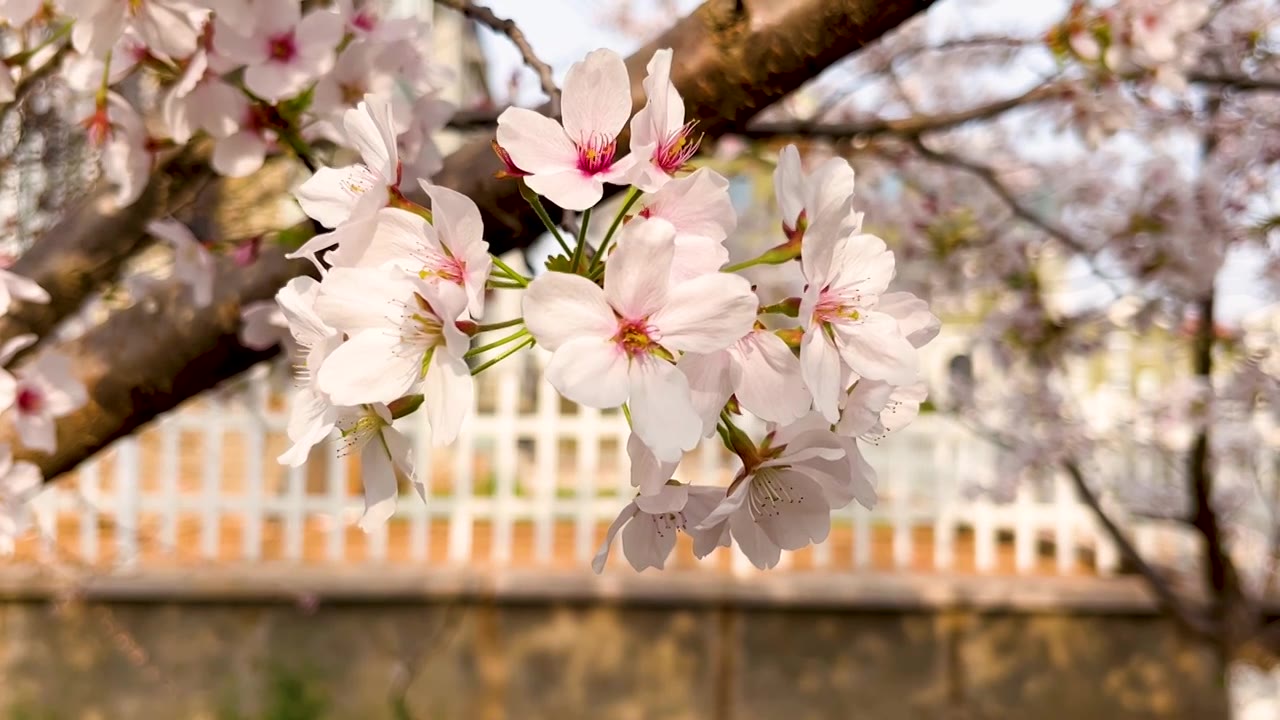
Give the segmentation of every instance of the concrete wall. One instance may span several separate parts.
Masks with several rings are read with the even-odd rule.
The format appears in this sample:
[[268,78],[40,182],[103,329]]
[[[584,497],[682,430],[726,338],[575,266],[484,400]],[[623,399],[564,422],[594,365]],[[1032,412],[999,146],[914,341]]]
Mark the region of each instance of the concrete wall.
[[928,610],[876,611],[800,610],[749,605],[638,605],[613,602],[485,601],[461,597],[448,601],[283,603],[279,602],[57,602],[21,598],[0,601],[0,720],[175,718],[278,720],[312,718],[455,720],[542,719],[642,720],[1013,719],[1212,719],[1226,717],[1224,691],[1210,656],[1185,642],[1163,621],[1149,614]]

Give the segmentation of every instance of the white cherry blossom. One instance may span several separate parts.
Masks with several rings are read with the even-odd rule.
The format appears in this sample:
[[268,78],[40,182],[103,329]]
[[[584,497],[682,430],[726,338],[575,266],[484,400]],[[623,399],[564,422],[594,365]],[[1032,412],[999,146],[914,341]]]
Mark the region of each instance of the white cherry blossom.
[[675,254],[672,266],[672,283],[680,282],[702,274],[717,272],[730,258],[724,242],[737,226],[737,218],[728,191],[729,181],[711,168],[700,168],[687,176],[671,180],[663,185],[656,193],[644,196],[638,216],[645,218],[659,218],[670,222],[675,229]]
[[703,275],[678,285],[668,282],[674,254],[674,227],[661,219],[632,222],[606,266],[603,289],[584,277],[551,271],[533,280],[523,300],[525,324],[540,344],[554,352],[546,371],[548,380],[567,398],[592,407],[609,408],[628,402],[634,430],[661,460],[671,461],[695,446],[701,434],[701,422],[691,401],[687,379],[674,365],[674,352],[712,352],[725,348],[746,334],[754,320],[757,302],[746,279],[723,273]]
[[215,262],[213,256],[185,225],[171,218],[152,221],[147,225],[147,232],[169,243],[172,247],[174,255],[172,276],[190,289],[193,303],[198,307],[207,307],[213,300]]
[[656,495],[638,496],[624,507],[609,528],[604,542],[592,562],[592,568],[597,574],[603,571],[615,538],[621,531],[624,556],[637,572],[651,567],[661,570],[675,545],[678,533],[683,531],[693,539],[695,557],[703,558],[719,546],[729,546],[725,528],[699,529],[699,525],[724,497],[723,488],[677,484],[664,485]]
[[603,49],[590,52],[585,59],[572,65],[565,77],[562,96],[563,125],[534,111],[522,108],[508,108],[498,118],[497,141],[520,169],[528,173],[524,180],[531,189],[565,209],[581,211],[593,206],[603,197],[603,183],[625,184],[635,160],[632,155],[617,159],[617,138],[631,114],[631,93],[627,69],[621,57],[613,51]]
[[685,110],[682,98],[670,79],[672,59],[672,49],[666,48],[655,52],[647,66],[647,75],[643,83],[647,98],[646,105],[631,119],[631,135],[632,151],[636,161],[632,176],[632,184],[646,192],[656,191],[671,179],[697,151],[700,142],[692,138],[693,122],[685,123]]

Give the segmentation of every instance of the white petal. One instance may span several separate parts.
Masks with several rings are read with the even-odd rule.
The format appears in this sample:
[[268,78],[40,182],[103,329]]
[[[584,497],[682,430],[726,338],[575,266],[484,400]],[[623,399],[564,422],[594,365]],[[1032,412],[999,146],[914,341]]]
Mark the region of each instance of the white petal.
[[404,304],[412,300],[414,286],[380,269],[352,268],[334,268],[321,280],[319,294],[315,301],[315,314],[329,326],[348,333],[355,333],[368,329],[386,329],[397,328],[399,315],[393,315],[398,309],[403,312]]
[[650,567],[662,569],[676,542],[678,529],[662,519],[649,514],[640,512],[622,530],[624,555],[633,568],[638,572]]
[[611,139],[617,136],[630,118],[632,105],[629,75],[622,57],[609,49],[599,49],[589,53],[584,60],[574,63],[566,73],[562,96],[562,110],[564,121],[564,130],[570,139],[580,142],[603,136]]
[[665,305],[650,317],[650,323],[659,330],[662,344],[666,348],[692,352],[707,353],[728,347],[748,333],[755,321],[758,305],[758,301],[748,281],[740,276],[724,273],[717,273],[697,277],[671,288]]
[[244,177],[252,174],[262,167],[266,151],[266,143],[258,134],[248,131],[240,131],[215,143],[211,163],[218,173],[230,177]]
[[601,408],[617,407],[627,400],[629,390],[627,357],[613,342],[605,338],[582,336],[565,342],[553,353],[545,372],[547,380],[565,397],[575,402],[592,407]]
[[689,485],[663,484],[655,495],[639,495],[635,499],[638,508],[643,512],[651,514],[673,513],[682,511],[686,504],[689,496]]
[[674,227],[662,220],[648,220],[634,223],[624,231],[615,250],[606,261],[604,292],[609,303],[625,320],[638,320],[646,318],[658,311],[667,303],[668,277],[674,250]]
[[474,402],[474,386],[470,370],[463,358],[446,353],[443,348],[438,348],[433,355],[423,383],[424,404],[432,432],[433,441],[438,445],[448,444],[454,441]]
[[38,336],[32,333],[28,333],[10,338],[4,341],[0,346],[0,366],[8,365],[11,360],[21,351],[35,344],[38,340]]
[[757,516],[756,523],[772,541],[784,550],[798,550],[812,543],[819,543],[825,540],[830,530],[830,510],[821,487],[816,482],[796,472],[782,471],[774,482],[781,487],[781,497],[773,503],[767,500],[763,503],[763,512]]
[[684,374],[667,362],[649,357],[632,361],[628,375],[630,383],[629,406],[634,431],[650,448],[658,459],[665,462],[677,462],[684,452],[695,448],[702,434],[702,422],[691,402],[688,384]]
[[358,524],[361,529],[368,532],[386,523],[394,513],[398,496],[398,485],[395,468],[389,451],[380,434],[363,447],[360,458],[361,476],[364,489],[365,510]]
[[761,419],[781,424],[790,423],[808,413],[813,400],[803,380],[800,363],[789,347],[776,335],[767,331],[758,331],[750,334],[738,344],[739,372],[735,374],[736,384],[733,389],[742,407]]
[[378,402],[390,402],[408,393],[421,378],[421,357],[405,354],[400,337],[389,328],[367,330],[357,333],[335,350],[324,361],[317,376],[318,388],[329,395],[334,404],[347,406]]
[[364,165],[379,176],[387,184],[395,183],[398,158],[396,147],[396,136],[389,102],[376,96],[366,95],[356,108],[345,111],[343,118],[348,141],[361,155]]
[[530,189],[566,210],[581,211],[596,205],[603,196],[603,180],[597,176],[588,175],[575,168],[573,169],[541,172],[525,177],[524,180]]
[[37,414],[24,414],[20,415],[14,422],[17,428],[20,440],[24,446],[30,449],[49,454],[53,453],[57,447],[56,436],[56,429],[53,417],[45,413]]
[[774,175],[774,182],[780,214],[784,223],[795,230],[797,218],[803,209],[803,188],[804,178],[796,145],[786,145],[780,153]]
[[686,376],[690,391],[691,402],[703,425],[703,435],[708,436],[713,433],[720,414],[729,398],[733,394],[734,378],[731,372],[730,356],[728,351],[719,351],[707,354],[687,353],[679,361],[677,366]]
[[896,321],[888,315],[877,312],[866,312],[856,324],[839,323],[834,326],[841,357],[851,370],[861,376],[900,385],[911,383],[916,379],[918,368],[917,351],[899,331]]
[[25,277],[5,270],[0,270],[0,281],[11,298],[31,303],[45,304],[50,301],[50,295],[36,282]]
[[845,436],[856,437],[861,436],[870,431],[879,423],[879,417],[893,391],[893,387],[887,383],[862,377],[849,394],[837,425],[837,431]]
[[498,143],[510,156],[515,165],[526,172],[537,174],[553,173],[568,170],[577,171],[577,150],[558,123],[534,111],[522,108],[508,108],[498,118],[496,135]]
[[707,513],[697,525],[698,529],[708,529],[713,528],[726,521],[729,517],[743,509],[747,501],[750,489],[749,484],[749,478],[740,482],[729,492],[721,497],[714,507]]
[[729,517],[728,523],[733,539],[743,553],[756,567],[762,570],[772,569],[780,561],[781,549],[776,543],[772,541],[759,525],[753,521],[748,511],[744,509]]
[[303,388],[294,395],[287,424],[287,434],[293,444],[289,449],[279,456],[278,461],[292,467],[298,467],[305,463],[312,447],[325,440],[335,427],[336,413],[329,402],[318,394],[307,388]]
[[577,337],[611,338],[617,331],[617,321],[612,310],[606,302],[604,292],[592,282],[580,276],[557,272],[548,272],[534,279],[525,292],[522,303],[525,325],[541,346],[554,351],[566,342]]
[[908,292],[895,292],[881,295],[875,307],[878,312],[885,313],[897,319],[900,330],[914,347],[920,348],[937,336],[940,330],[940,320],[929,309],[928,303]]
[[842,372],[839,352],[825,336],[820,327],[814,326],[807,331],[802,342],[800,358],[803,378],[813,397],[815,409],[819,411],[828,422],[837,422],[839,418],[839,402],[842,395],[841,380]]
[[[638,488],[641,496],[656,496],[662,492],[677,466],[675,462],[664,463],[658,460],[634,431],[629,437],[626,449],[630,460],[632,485]],[[652,507],[646,507],[646,512],[656,512]]]
[[612,544],[621,527],[638,514],[634,503],[628,503],[619,513],[608,529],[606,537],[597,553],[592,560],[592,568],[595,573],[599,574],[603,571]]

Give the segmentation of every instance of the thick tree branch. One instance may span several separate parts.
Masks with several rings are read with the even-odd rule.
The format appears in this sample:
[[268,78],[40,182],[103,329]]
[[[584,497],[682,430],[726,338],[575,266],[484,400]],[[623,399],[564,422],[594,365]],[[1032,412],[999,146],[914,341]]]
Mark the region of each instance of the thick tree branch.
[[1106,512],[1095,493],[1088,485],[1078,465],[1069,459],[1062,464],[1082,501],[1089,507],[1117,547],[1125,561],[1134,567],[1143,578],[1161,606],[1181,627],[1201,638],[1213,638],[1213,627],[1205,616],[1187,606],[1164,577],[1143,558],[1126,534]]
[[500,34],[505,35],[521,54],[524,64],[535,72],[543,90],[549,97],[550,114],[558,116],[560,104],[560,91],[554,80],[552,68],[539,58],[523,33],[514,21],[497,17],[489,8],[477,5],[469,0],[435,0],[436,4],[452,9]]
[[1199,84],[1214,85],[1231,89],[1245,91],[1280,92],[1280,79],[1264,78],[1255,78],[1243,75],[1205,72],[1193,72],[1187,75],[1188,81]]
[[170,209],[189,200],[192,193],[212,176],[203,151],[190,145],[158,169],[139,199],[129,207],[117,208],[108,189],[96,191],[67,212],[61,221],[46,231],[14,264],[11,270],[40,284],[52,297],[48,304],[37,304],[14,301],[9,310],[0,320],[0,342],[28,332],[42,337],[64,318],[79,310],[88,296],[116,276],[120,266],[144,244],[146,222]]
[[[202,311],[180,305],[177,288],[165,288],[152,303],[138,303],[60,349],[70,355],[92,399],[88,406],[59,422],[59,447],[53,456],[21,451],[16,456],[36,462],[48,479],[70,469],[117,437],[151,420],[155,415],[235,375],[271,353],[252,353],[239,345],[236,335],[241,304],[271,297],[282,284],[306,266],[289,266],[271,252],[254,268],[222,273],[215,305]],[[655,49],[671,47],[679,60],[673,68],[673,81],[685,97],[686,112],[710,138],[743,126],[756,113],[796,89],[829,65],[871,42],[930,5],[933,0],[710,0],[627,61],[632,80],[633,104],[642,104],[644,69]],[[491,249],[496,252],[527,246],[542,234],[540,222],[519,195],[517,183],[493,178],[500,165],[491,152],[491,136],[474,140],[451,155],[435,181],[471,197],[481,209]],[[10,427],[0,428],[0,440],[18,447]]]

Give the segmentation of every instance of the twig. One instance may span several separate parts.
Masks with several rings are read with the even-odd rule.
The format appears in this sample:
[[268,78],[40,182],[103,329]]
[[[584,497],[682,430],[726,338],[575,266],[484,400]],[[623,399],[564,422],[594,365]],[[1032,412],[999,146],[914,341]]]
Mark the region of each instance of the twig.
[[1280,92],[1280,78],[1255,78],[1242,75],[1237,75],[1222,73],[1200,72],[1192,72],[1187,75],[1187,80],[1193,83],[1209,85],[1215,85],[1235,90],[1273,92]]
[[498,18],[489,8],[475,4],[470,0],[435,0],[436,4],[450,8],[504,36],[519,50],[525,64],[538,76],[542,89],[550,98],[549,115],[558,116],[560,111],[560,91],[555,83],[551,67],[536,55],[524,34],[513,20]]
[[1098,497],[1088,485],[1078,465],[1073,460],[1064,460],[1062,465],[1070,477],[1080,497],[1091,510],[1115,543],[1121,554],[1141,575],[1157,598],[1176,622],[1191,633],[1204,638],[1213,638],[1212,627],[1206,618],[1193,612],[1174,591],[1166,579],[1145,561],[1124,532],[1101,506]]

